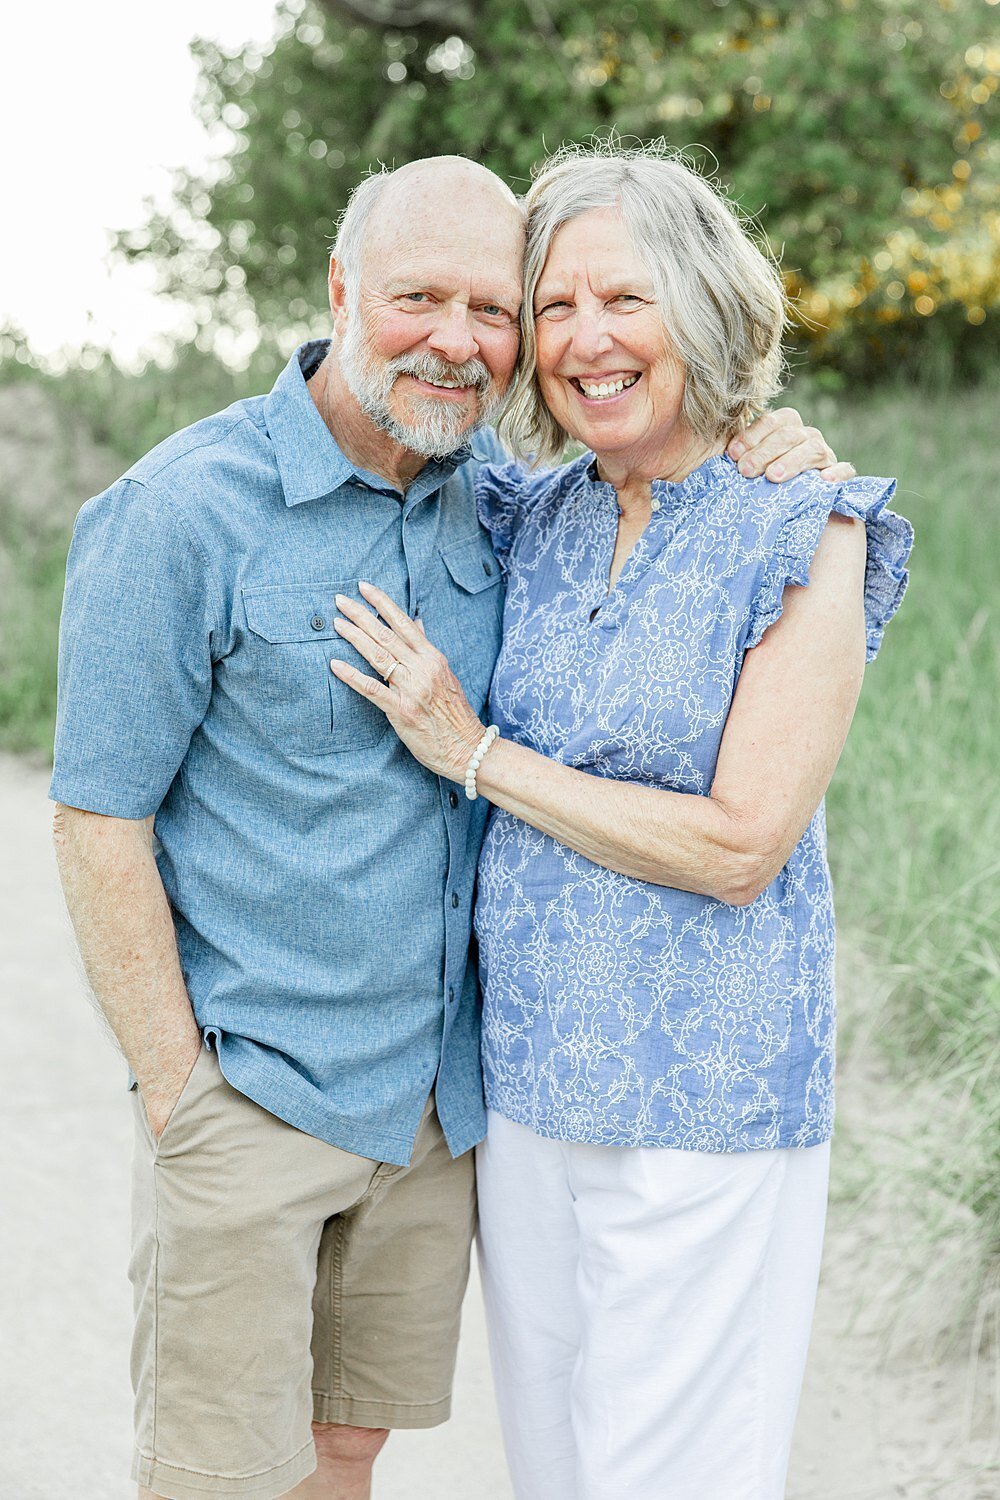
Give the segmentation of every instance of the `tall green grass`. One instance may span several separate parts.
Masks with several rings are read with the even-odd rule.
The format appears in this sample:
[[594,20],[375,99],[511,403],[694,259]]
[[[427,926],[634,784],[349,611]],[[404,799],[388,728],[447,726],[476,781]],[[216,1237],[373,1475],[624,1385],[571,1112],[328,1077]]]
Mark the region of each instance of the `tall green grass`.
[[[837,449],[863,472],[894,475],[900,480],[895,505],[917,528],[909,591],[867,679],[856,719],[829,797],[831,854],[841,930],[863,946],[889,991],[879,1035],[897,1074],[923,1098],[927,1076],[934,1077],[934,1111],[911,1144],[913,1170],[927,1196],[927,1233],[935,1234],[932,1204],[944,1198],[973,1212],[981,1276],[969,1290],[984,1315],[996,1302],[1000,1257],[1000,795],[1000,634],[996,599],[1000,564],[1000,505],[989,442],[997,417],[995,396],[983,389],[948,392],[882,391],[857,399],[795,394]],[[954,1233],[955,1219],[946,1215],[938,1221],[942,1237]]]
[[68,527],[39,532],[0,508],[0,748],[18,752],[51,753],[55,702],[58,625],[69,533]]

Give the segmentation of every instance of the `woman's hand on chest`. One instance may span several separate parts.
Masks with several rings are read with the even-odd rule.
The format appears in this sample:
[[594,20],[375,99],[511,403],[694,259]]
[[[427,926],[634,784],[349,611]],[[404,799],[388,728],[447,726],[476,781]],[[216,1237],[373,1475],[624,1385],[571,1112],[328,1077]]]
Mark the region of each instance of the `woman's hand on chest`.
[[339,679],[383,711],[401,740],[419,761],[434,773],[461,783],[485,728],[472,709],[445,656],[428,640],[420,623],[413,620],[376,586],[361,582],[358,589],[373,608],[369,609],[340,594],[335,601],[343,616],[335,622],[336,629],[385,680],[379,681],[334,658],[329,667]]

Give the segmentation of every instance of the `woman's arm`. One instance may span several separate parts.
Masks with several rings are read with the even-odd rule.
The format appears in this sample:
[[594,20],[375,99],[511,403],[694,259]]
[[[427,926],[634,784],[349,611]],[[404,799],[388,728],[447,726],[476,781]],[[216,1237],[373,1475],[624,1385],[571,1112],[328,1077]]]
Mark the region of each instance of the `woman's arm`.
[[[745,658],[724,733],[710,796],[641,787],[577,771],[509,741],[496,740],[479,769],[476,785],[481,795],[597,863],[639,880],[685,889],[734,904],[748,904],[768,886],[786,862],[823,797],[841,753],[859,695],[865,660],[863,589],[866,553],[864,524],[835,515],[830,518],[811,565],[809,588],[788,587],[781,616]],[[337,627],[379,672],[400,660],[390,688],[338,662],[331,665],[337,676],[381,706],[410,750],[431,769],[460,783],[482,731],[446,662],[408,617],[379,591],[365,586],[365,596],[378,608],[385,625],[350,600],[337,599],[348,619]]]

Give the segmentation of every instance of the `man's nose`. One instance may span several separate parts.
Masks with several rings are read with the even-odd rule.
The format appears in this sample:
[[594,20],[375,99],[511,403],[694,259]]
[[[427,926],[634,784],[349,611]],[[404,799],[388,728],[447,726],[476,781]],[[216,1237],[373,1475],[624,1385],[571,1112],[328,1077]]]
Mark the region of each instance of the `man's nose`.
[[456,307],[447,311],[443,310],[427,340],[428,346],[452,363],[462,363],[477,356],[480,350],[472,329],[468,309]]

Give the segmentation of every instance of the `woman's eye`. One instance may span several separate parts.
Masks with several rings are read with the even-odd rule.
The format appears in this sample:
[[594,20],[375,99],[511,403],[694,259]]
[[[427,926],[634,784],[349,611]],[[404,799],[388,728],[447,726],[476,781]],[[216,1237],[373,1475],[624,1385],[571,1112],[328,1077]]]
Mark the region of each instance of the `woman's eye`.
[[571,310],[571,304],[564,300],[562,301],[553,301],[545,304],[538,308],[535,314],[536,317],[559,317],[564,315]]
[[412,292],[404,295],[404,300],[411,303],[416,304],[426,303],[429,299],[428,294],[421,292]]
[[636,294],[626,293],[622,293],[617,295],[611,299],[611,304],[616,305],[633,306],[641,304],[644,300]]

